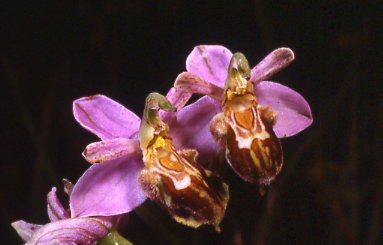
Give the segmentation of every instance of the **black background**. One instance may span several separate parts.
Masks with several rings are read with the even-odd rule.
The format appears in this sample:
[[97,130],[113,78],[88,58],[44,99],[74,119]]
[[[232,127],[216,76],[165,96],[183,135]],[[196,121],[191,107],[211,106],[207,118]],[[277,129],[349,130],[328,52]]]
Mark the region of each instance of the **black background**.
[[46,196],[52,185],[61,188],[61,178],[66,177],[75,182],[88,165],[81,156],[84,145],[98,139],[84,130],[73,119],[71,108],[73,99],[93,94],[102,93],[120,102],[140,116],[146,95],[154,90],[165,94],[179,72],[185,71],[185,59],[194,46],[201,44],[222,44],[234,51],[242,51],[253,65],[272,50],[283,46],[290,47],[296,53],[296,61],[271,79],[282,83],[300,92],[310,103],[314,117],[314,124],[299,135],[283,140],[286,161],[282,173],[266,192],[265,196],[259,196],[258,187],[243,182],[225,166],[223,175],[231,187],[231,198],[226,216],[222,224],[222,234],[217,234],[209,226],[194,230],[177,224],[155,205],[149,202],[144,205],[145,211],[132,214],[122,233],[137,245],[145,244],[377,244],[382,241],[383,173],[382,162],[382,75],[378,62],[382,57],[378,48],[381,18],[378,1],[309,1],[305,0],[287,1],[121,1],[59,1],[1,2],[1,51],[0,55],[1,103],[1,217],[1,238],[4,244],[21,244],[21,240],[8,224],[21,218],[34,223],[47,223]]

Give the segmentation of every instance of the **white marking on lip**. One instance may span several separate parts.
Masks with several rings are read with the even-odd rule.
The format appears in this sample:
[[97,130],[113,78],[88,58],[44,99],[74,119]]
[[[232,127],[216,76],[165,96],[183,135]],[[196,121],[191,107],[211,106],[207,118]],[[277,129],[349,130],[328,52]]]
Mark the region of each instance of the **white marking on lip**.
[[190,177],[191,176],[187,175],[185,177],[180,180],[174,180],[173,178],[174,187],[175,185],[176,190],[179,190],[184,189],[190,185],[191,181]]
[[[254,107],[251,109],[254,116],[256,116],[254,122],[253,128],[249,130],[243,128],[236,123],[234,113],[231,113],[229,120],[229,124],[233,130],[235,134],[237,143],[238,141],[238,148],[244,148],[251,149],[251,146],[254,139],[264,140],[271,137],[270,136],[270,135],[266,130],[265,126],[262,121],[260,117],[259,113],[257,113],[255,108]],[[261,131],[260,133],[256,133],[257,129],[255,128],[257,124],[257,120],[258,121],[260,126],[261,126]],[[247,135],[244,137],[240,135],[242,135]],[[238,132],[240,132],[241,130],[242,134]]]

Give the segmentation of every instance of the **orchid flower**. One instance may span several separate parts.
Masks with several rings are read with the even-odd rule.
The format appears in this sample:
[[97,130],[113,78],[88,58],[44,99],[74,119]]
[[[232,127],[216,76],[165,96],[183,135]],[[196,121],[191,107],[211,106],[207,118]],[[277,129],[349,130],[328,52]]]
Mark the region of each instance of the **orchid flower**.
[[[94,164],[84,173],[75,186],[70,200],[71,210],[75,215],[88,216],[109,216],[129,212],[142,203],[147,197],[140,187],[137,180],[139,173],[144,165],[137,135],[141,119],[131,111],[115,101],[103,95],[95,95],[74,100],[73,109],[75,118],[84,128],[98,136],[102,140],[87,146],[83,154],[87,161]],[[215,140],[210,131],[210,122],[214,116],[222,111],[220,100],[232,53],[225,47],[216,45],[210,46],[196,46],[186,61],[187,72],[179,75],[176,80],[176,84],[184,82],[192,86],[189,90],[171,89],[165,97],[177,108],[177,112],[159,111],[160,118],[171,127],[169,133],[177,149],[195,149],[199,152],[198,161],[202,163],[213,161],[223,153],[223,149]],[[310,125],[312,121],[310,108],[301,95],[290,89],[277,83],[263,81],[290,62],[294,56],[276,53],[267,57],[258,65],[251,70],[252,78],[259,104],[271,107],[279,116],[273,128],[278,138],[294,135]],[[184,107],[193,92],[193,86],[201,88],[205,86],[210,96],[204,96],[194,103]]]
[[[60,244],[65,245],[88,244],[94,244],[99,240],[106,236],[109,232],[118,222],[119,217],[85,217],[73,216],[70,211],[66,211],[56,195],[56,189],[54,186],[47,196],[47,211],[51,222],[44,225],[40,225],[28,223],[22,220],[16,221],[12,223],[13,228],[17,231],[21,238],[26,241],[26,245],[43,245]],[[66,181],[65,188],[68,195],[70,195],[71,183]]]
[[[129,212],[146,200],[147,196],[140,187],[137,180],[139,173],[144,166],[142,153],[139,144],[138,133],[141,120],[138,116],[117,102],[103,95],[95,95],[74,100],[73,109],[75,118],[83,127],[100,137],[102,141],[92,143],[86,147],[83,154],[87,161],[94,164],[82,175],[73,190],[70,201],[71,209],[74,215],[81,216],[110,216]],[[198,160],[204,162],[215,158],[221,151],[221,147],[216,145],[210,136],[209,127],[209,122],[213,116],[219,112],[220,108],[213,100],[207,97],[189,106],[183,107],[190,97],[190,93],[177,90],[172,88],[165,97],[177,108],[177,112],[160,111],[159,115],[164,122],[178,128],[187,127],[194,130],[192,134],[187,134],[183,131],[170,131],[175,146],[180,149],[185,149],[185,142],[189,142],[187,149],[195,149],[199,152]]]
[[222,106],[223,113],[216,115],[211,122],[211,132],[217,143],[226,148],[226,158],[229,164],[240,177],[249,182],[267,185],[279,174],[283,164],[283,157],[281,145],[277,137],[284,137],[294,135],[309,126],[312,122],[310,107],[303,97],[294,91],[282,85],[276,83],[263,81],[290,63],[294,58],[293,52],[287,48],[281,48],[274,51],[270,54],[254,68],[250,70],[247,60],[243,54],[239,53],[232,55],[230,51],[221,46],[199,46],[194,49],[187,62],[188,72],[181,74],[175,82],[175,87],[184,91],[207,95],[219,102]]
[[[282,138],[292,136],[302,131],[312,124],[313,119],[309,104],[299,93],[281,84],[266,80],[292,62],[295,57],[293,52],[287,48],[280,48],[275,50],[268,55],[250,71],[250,80],[254,86],[254,94],[257,96],[258,104],[270,107],[277,113],[278,117],[273,129],[278,138]],[[222,102],[223,89],[228,73],[230,61],[233,55],[231,51],[224,46],[216,45],[201,45],[194,48],[188,57],[186,62],[187,72],[180,74],[175,83],[176,88],[193,93],[199,93],[208,95],[219,103]]]
[[143,155],[145,167],[139,174],[139,182],[141,187],[150,198],[162,205],[177,222],[193,227],[198,227],[203,224],[211,224],[219,231],[219,225],[224,215],[229,197],[228,187],[220,178],[197,162],[198,151],[190,149],[177,150],[173,143],[172,139],[169,135],[169,126],[160,119],[158,110],[175,111],[176,109],[165,97],[157,93],[150,93],[147,98],[143,117],[140,127],[140,144]]

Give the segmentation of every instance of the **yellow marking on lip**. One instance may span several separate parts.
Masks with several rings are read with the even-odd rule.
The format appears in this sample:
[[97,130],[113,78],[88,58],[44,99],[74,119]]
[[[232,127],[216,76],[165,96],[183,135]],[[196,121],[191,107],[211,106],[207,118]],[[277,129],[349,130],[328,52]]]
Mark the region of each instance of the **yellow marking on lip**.
[[253,150],[250,150],[250,155],[253,161],[253,162],[258,169],[261,169],[261,166],[260,161],[256,156]]
[[204,191],[200,191],[199,194],[199,195],[201,198],[205,198],[207,195],[208,194]]
[[269,146],[265,146],[265,148],[264,148],[267,156],[270,157],[270,147]]
[[265,147],[264,146],[262,143],[263,142],[258,142],[258,144],[259,150],[263,159],[263,160],[266,164],[267,168],[273,167],[272,166],[273,162],[271,158],[269,156],[268,152],[265,148],[269,148],[267,146]]
[[[173,170],[179,172],[180,172],[184,169],[181,163],[179,163],[177,158],[172,153],[168,153],[167,156],[160,158],[159,161],[163,167],[168,168],[166,169]],[[176,159],[176,161],[173,160]]]
[[234,112],[234,115],[236,123],[240,126],[248,130],[252,129],[253,126],[253,122],[254,118],[253,113],[251,109],[247,109],[247,110],[239,112]]

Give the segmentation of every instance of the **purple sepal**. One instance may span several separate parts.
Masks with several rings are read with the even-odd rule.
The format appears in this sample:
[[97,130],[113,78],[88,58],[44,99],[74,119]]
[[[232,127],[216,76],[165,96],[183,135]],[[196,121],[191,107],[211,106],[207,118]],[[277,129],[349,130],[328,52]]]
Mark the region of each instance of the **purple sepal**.
[[194,48],[187,58],[186,65],[187,71],[204,79],[222,88],[227,76],[227,72],[230,61],[232,54],[230,50],[223,46],[219,45],[199,45]]
[[173,138],[175,146],[179,149],[195,149],[199,152],[198,161],[201,163],[206,163],[216,159],[221,152],[222,148],[217,144],[215,142],[210,132],[210,121],[217,113],[221,112],[221,108],[220,104],[207,96],[204,96],[194,103],[183,108],[177,115],[177,122],[170,126],[171,129],[170,134]]
[[310,107],[306,100],[297,92],[289,88],[278,83],[264,81],[258,84],[255,88],[255,93],[258,99],[259,104],[271,107],[275,111],[277,112],[277,121],[273,128],[278,138],[288,137],[298,133],[310,126],[313,121],[313,119]]
[[75,100],[73,104],[73,111],[75,119],[79,122],[81,126],[100,137],[103,140],[118,138],[131,138],[139,130],[140,118],[135,114],[117,102],[103,95],[95,95],[93,96],[85,97]]
[[108,216],[120,214],[128,212],[141,204],[147,198],[138,185],[137,176],[143,166],[140,154],[133,154],[128,157],[124,157],[114,160],[102,163],[98,163],[93,165],[82,175],[77,183],[74,187],[70,200],[71,213],[72,217],[97,216]]

